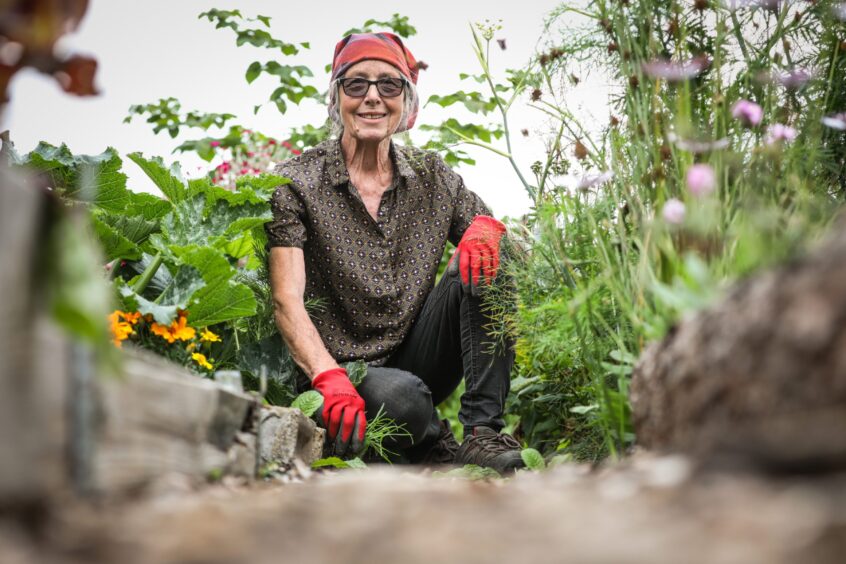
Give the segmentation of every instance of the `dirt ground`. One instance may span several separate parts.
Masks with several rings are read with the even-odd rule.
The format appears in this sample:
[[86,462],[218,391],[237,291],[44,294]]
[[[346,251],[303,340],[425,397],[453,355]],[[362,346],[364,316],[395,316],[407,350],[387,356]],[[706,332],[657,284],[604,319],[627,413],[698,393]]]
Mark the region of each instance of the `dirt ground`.
[[60,563],[193,563],[268,562],[420,563],[565,562],[596,563],[727,563],[846,562],[846,474],[784,478],[693,472],[684,458],[639,456],[625,463],[598,471],[573,465],[503,480],[477,482],[395,467],[312,475],[300,483],[225,483],[197,488],[174,479],[161,483],[155,490],[132,499],[64,504],[34,528],[25,529],[19,521],[0,521],[0,560],[3,564]]

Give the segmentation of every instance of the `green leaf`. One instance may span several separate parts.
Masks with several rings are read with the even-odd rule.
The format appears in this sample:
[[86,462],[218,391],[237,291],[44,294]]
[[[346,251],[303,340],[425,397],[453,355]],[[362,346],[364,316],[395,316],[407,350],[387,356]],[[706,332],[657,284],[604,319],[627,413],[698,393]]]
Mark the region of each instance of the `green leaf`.
[[126,188],[126,175],[120,172],[122,162],[115,150],[110,148],[98,155],[73,155],[64,143],[59,148],[41,141],[33,151],[25,156],[23,160],[24,164],[46,174],[50,181],[51,187],[66,197],[72,198],[91,203],[104,210],[114,212],[122,212],[129,201],[130,195]]
[[432,473],[432,477],[448,477],[461,478],[471,480],[477,480],[498,479],[502,477],[496,470],[489,468],[471,464],[468,464],[462,467],[454,469],[447,472],[443,472],[437,471]]
[[347,460],[347,466],[351,469],[367,469],[367,464],[359,458],[357,457]]
[[462,103],[470,112],[477,113],[487,114],[496,108],[496,101],[493,99],[487,99],[479,92],[470,92],[458,91],[454,93],[446,96],[431,95],[427,103],[434,103],[446,108],[456,103]]
[[329,457],[320,459],[312,463],[311,468],[313,469],[326,468],[349,469],[366,469],[367,465],[359,458],[355,458],[345,461],[338,457]]
[[543,457],[540,452],[533,448],[526,448],[521,451],[521,457],[523,461],[528,469],[538,471],[543,470],[547,467]]
[[345,469],[350,467],[347,462],[338,457],[329,457],[315,460],[310,467],[313,469],[326,468],[328,467],[340,469]]
[[258,61],[254,61],[256,62],[251,63],[247,69],[245,77],[247,82],[251,83],[261,74],[263,69],[262,64]]
[[367,367],[366,363],[360,360],[346,363],[345,362],[344,367],[347,371],[349,379],[353,385],[357,387],[363,381],[367,374]]
[[207,284],[194,295],[195,302],[191,307],[189,318],[194,326],[208,326],[238,318],[251,316],[256,313],[257,304],[252,290],[245,285],[231,280],[235,272],[223,255],[215,249],[208,247],[202,247],[187,253],[182,257],[184,261],[198,269]]
[[187,193],[186,184],[181,175],[181,169],[178,163],[175,163],[169,168],[165,165],[160,157],[154,157],[150,159],[145,159],[141,153],[131,153],[127,156],[140,167],[161,191],[171,203],[176,204],[182,201],[185,197]]
[[317,390],[309,390],[298,395],[290,406],[301,410],[306,417],[312,417],[317,410],[323,403],[323,397]]
[[144,217],[136,215],[125,215],[101,214],[99,218],[122,236],[136,245],[143,243],[151,234],[157,232],[159,228],[157,221],[148,221]]
[[94,231],[100,242],[106,260],[111,261],[118,258],[123,258],[133,260],[138,260],[141,256],[141,251],[134,242],[126,238],[116,229],[96,217],[92,217],[92,224]]
[[130,192],[128,205],[125,211],[125,215],[130,216],[139,216],[146,220],[156,220],[160,219],[173,209],[173,205],[168,201],[152,194]]
[[576,414],[583,415],[589,413],[598,409],[599,408],[598,404],[592,404],[588,405],[577,405],[570,408],[569,411]]
[[[189,310],[195,296],[206,284],[197,271],[190,266],[182,265],[178,269],[171,281],[162,294],[152,301],[137,293],[124,283],[118,283],[118,289],[127,304],[134,305],[135,309],[143,314],[152,314],[156,322],[163,325],[168,325],[173,322],[177,315],[177,310]],[[211,325],[203,323],[195,324],[192,316],[190,316],[192,323],[198,326]]]

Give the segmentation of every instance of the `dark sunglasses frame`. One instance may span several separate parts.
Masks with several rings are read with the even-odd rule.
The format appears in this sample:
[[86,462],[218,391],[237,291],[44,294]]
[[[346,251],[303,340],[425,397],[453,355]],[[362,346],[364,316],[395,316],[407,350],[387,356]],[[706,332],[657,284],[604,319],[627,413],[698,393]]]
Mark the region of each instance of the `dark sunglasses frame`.
[[[404,78],[385,77],[375,80],[370,80],[360,77],[338,78],[338,81],[347,96],[359,98],[367,95],[371,85],[375,85],[380,96],[390,98],[399,96],[405,89],[407,82]],[[351,82],[356,82],[360,83],[367,82],[367,88],[360,94],[354,94],[347,90]],[[401,82],[401,86],[395,94],[385,93],[383,90],[383,85],[390,84],[396,87],[396,81]]]

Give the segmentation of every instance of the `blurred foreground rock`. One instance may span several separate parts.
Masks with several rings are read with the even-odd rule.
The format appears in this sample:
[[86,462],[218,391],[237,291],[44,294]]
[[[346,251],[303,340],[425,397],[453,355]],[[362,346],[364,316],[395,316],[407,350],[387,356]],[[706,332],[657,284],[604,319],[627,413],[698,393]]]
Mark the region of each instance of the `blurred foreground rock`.
[[442,563],[487,564],[500,562],[561,563],[735,563],[740,564],[841,563],[846,552],[846,474],[800,480],[740,474],[693,474],[691,464],[681,457],[636,456],[624,464],[596,471],[580,466],[560,467],[543,474],[523,474],[507,482],[473,482],[452,478],[436,478],[388,467],[323,475],[299,485],[215,486],[193,494],[136,500],[132,504],[64,507],[35,540],[11,523],[0,521],[0,562],[9,563],[97,564],[102,563],[279,563]]
[[713,462],[751,464],[771,470],[800,472],[846,469],[846,228],[842,227],[812,253],[740,283],[716,305],[679,324],[665,339],[647,348],[634,371],[631,386],[633,418],[639,444],[649,448],[690,453]]

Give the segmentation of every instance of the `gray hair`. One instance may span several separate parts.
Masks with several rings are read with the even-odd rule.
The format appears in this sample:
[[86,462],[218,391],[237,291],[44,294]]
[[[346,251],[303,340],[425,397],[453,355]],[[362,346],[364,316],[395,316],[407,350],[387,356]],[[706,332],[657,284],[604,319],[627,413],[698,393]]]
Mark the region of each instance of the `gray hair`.
[[[329,91],[329,99],[328,112],[331,123],[331,136],[337,138],[342,136],[344,129],[343,122],[340,115],[340,84],[339,79],[344,77],[339,77],[331,83]],[[407,130],[407,120],[409,116],[418,103],[418,95],[416,86],[410,81],[404,77],[406,85],[404,90],[403,111],[397,128],[392,134],[400,133]]]

